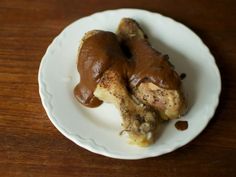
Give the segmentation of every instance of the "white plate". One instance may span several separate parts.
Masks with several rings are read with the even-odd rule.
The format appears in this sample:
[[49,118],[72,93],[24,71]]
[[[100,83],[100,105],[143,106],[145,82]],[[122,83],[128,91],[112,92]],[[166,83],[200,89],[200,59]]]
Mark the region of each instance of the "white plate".
[[[158,156],[172,151],[188,143],[200,133],[206,126],[213,115],[218,104],[221,87],[220,75],[214,59],[207,47],[195,33],[185,26],[169,18],[156,13],[135,9],[121,9],[117,10],[111,10],[98,13],[92,15],[78,20],[67,27],[55,38],[48,48],[41,62],[39,73],[39,90],[43,105],[46,111],[48,116],[57,129],[65,136],[80,146],[95,153],[115,158],[126,159],[139,159],[149,157]],[[186,73],[187,77],[183,81],[184,88],[187,93],[190,110],[181,120],[188,120],[189,128],[185,131],[177,131],[174,125],[176,120],[170,121],[164,124],[161,130],[159,138],[155,144],[147,148],[143,148],[128,144],[127,137],[118,135],[122,129],[120,125],[121,119],[117,110],[111,104],[104,104],[100,107],[91,109],[84,107],[77,102],[73,94],[73,90],[75,86],[79,81],[79,75],[76,68],[77,52],[80,41],[85,32],[95,29],[111,31],[115,32],[119,22],[123,17],[131,17],[138,21],[148,35],[153,46],[164,54],[168,54],[178,73]]]

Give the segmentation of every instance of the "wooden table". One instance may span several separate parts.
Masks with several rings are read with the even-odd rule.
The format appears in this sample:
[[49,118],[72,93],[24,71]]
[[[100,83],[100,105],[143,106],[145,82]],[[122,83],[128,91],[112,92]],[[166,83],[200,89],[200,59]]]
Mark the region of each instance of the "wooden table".
[[[58,177],[73,177],[77,176],[102,177],[110,176],[115,177],[147,177],[151,176],[170,177],[231,177],[236,176],[236,68],[236,0],[208,0],[204,1],[194,0],[187,1],[181,0],[174,1],[166,0],[146,1],[148,0],[124,1],[74,0],[68,1],[44,0],[0,0],[0,7],[0,177],[45,177],[49,176]],[[133,161],[117,160],[98,155],[81,148],[60,134],[49,120],[42,106],[38,92],[38,83],[37,78],[40,61],[47,47],[55,36],[59,34],[63,28],[78,18],[103,10],[120,8],[124,7],[140,8],[164,14],[173,18],[187,25],[199,35],[209,47],[215,58],[222,75],[222,92],[219,106],[213,119],[204,131],[192,142],[174,152],[159,157]]]

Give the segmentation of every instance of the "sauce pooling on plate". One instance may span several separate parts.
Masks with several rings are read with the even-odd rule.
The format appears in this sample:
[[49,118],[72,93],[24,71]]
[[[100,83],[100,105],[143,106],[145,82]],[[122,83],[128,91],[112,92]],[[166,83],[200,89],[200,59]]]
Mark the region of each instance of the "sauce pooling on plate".
[[85,36],[82,42],[78,57],[77,68],[80,74],[80,83],[74,88],[74,93],[78,101],[84,105],[90,107],[95,107],[99,106],[102,102],[93,95],[97,85],[103,75],[104,72],[109,69],[119,73],[124,80],[126,84],[132,87],[136,87],[142,82],[148,81],[154,83],[162,88],[169,89],[175,89],[179,88],[181,82],[179,77],[175,71],[170,67],[167,56],[166,55],[162,55],[151,47],[147,41],[147,40],[132,38],[132,40],[127,41],[129,51],[130,49],[131,56],[125,56],[125,52],[121,50],[121,46],[115,34],[111,32],[101,31],[92,31]]
[[185,73],[181,73],[180,76],[181,81],[182,80],[186,78],[187,75]]
[[186,121],[177,121],[175,124],[176,129],[181,130],[179,131],[183,131],[187,129],[188,127],[188,122]]

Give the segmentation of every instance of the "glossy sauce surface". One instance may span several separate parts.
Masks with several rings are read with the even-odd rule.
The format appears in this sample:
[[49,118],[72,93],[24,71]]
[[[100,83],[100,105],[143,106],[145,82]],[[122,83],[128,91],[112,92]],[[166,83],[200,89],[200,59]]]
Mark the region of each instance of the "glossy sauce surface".
[[125,66],[126,64],[125,57],[120,47],[116,36],[114,33],[108,32],[98,31],[90,37],[84,40],[79,52],[78,59],[77,68],[80,75],[80,83],[74,88],[74,93],[78,101],[84,105],[90,107],[95,107],[99,106],[102,102],[93,95],[95,89],[97,84],[106,70],[111,69],[115,70],[124,76],[127,67]]
[[152,48],[147,40],[134,37],[124,42],[125,43],[129,49],[132,54],[131,61],[132,59],[133,63],[134,69],[129,78],[129,82],[132,87],[135,87],[141,83],[141,82],[146,81],[151,82],[165,89],[178,89],[180,85],[181,82],[178,75],[173,69],[168,60],[170,58],[166,55],[163,55],[159,52]]
[[80,74],[80,83],[74,88],[74,93],[78,101],[84,105],[90,107],[95,107],[99,106],[102,102],[96,98],[93,94],[97,84],[106,70],[110,69],[118,72],[125,81],[125,83],[129,83],[129,87],[134,87],[138,86],[142,82],[151,82],[163,88],[168,89],[178,89],[180,85],[180,79],[178,75],[169,64],[168,59],[166,55],[162,55],[151,47],[148,42],[144,39],[138,39],[134,38],[126,42],[126,47],[130,50],[131,56],[129,57],[125,56],[124,51],[122,51],[121,47],[116,35],[111,32],[102,31],[98,31],[83,41],[78,57],[78,61],[77,68]]

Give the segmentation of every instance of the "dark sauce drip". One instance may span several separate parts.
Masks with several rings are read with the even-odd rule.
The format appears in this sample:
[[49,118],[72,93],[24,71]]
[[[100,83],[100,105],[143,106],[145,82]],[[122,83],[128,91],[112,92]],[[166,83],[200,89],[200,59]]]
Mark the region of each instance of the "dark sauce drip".
[[186,121],[177,121],[175,124],[176,129],[182,131],[186,130],[188,127],[188,122]]
[[181,73],[180,76],[181,81],[182,80],[186,78],[187,75],[185,73]]

